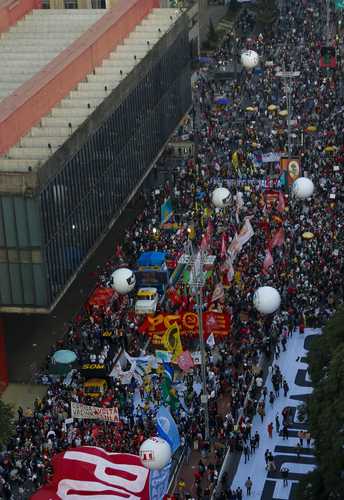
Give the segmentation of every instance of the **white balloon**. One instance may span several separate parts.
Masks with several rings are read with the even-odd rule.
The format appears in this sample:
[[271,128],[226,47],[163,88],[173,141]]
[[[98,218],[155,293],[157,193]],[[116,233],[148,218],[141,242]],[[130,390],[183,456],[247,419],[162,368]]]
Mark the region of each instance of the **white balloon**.
[[313,195],[314,189],[314,185],[310,178],[304,177],[300,177],[293,183],[292,187],[292,191],[296,198],[300,199],[304,199],[308,198]]
[[277,310],[280,306],[281,302],[281,298],[279,292],[275,288],[268,286],[265,286],[258,288],[254,294],[253,299],[253,303],[255,307],[260,313],[265,314],[271,314]]
[[165,440],[159,437],[152,437],[143,442],[139,450],[139,454],[141,461],[145,467],[151,470],[159,470],[163,468],[168,464],[171,459],[172,454],[170,446]]
[[259,64],[259,57],[258,53],[252,50],[247,50],[241,53],[241,64],[247,69],[251,69],[255,67]]
[[125,268],[119,268],[112,274],[111,279],[112,287],[120,294],[126,294],[132,291],[135,287],[136,281],[135,275],[132,270]]
[[230,192],[227,188],[219,187],[221,188],[216,188],[213,192],[212,197],[212,201],[215,207],[218,208],[222,208],[228,205],[230,201]]

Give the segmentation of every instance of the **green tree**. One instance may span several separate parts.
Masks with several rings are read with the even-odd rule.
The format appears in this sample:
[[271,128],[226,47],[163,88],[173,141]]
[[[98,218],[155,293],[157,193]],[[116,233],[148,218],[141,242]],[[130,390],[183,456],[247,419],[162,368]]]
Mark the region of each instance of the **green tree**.
[[3,402],[4,401],[0,400],[0,448],[4,448],[13,434],[15,430],[14,421],[14,415],[12,406]]
[[335,316],[325,326],[324,333],[313,341],[309,352],[308,359],[314,391],[307,402],[307,413],[309,417],[309,425],[311,434],[315,441],[315,451],[318,463],[318,467],[313,473],[309,474],[300,482],[297,493],[297,500],[313,500],[344,499],[344,362],[344,310],[339,310]]
[[258,30],[266,34],[272,33],[273,25],[277,20],[279,15],[279,11],[276,0],[257,0],[254,9],[256,16],[256,25]]

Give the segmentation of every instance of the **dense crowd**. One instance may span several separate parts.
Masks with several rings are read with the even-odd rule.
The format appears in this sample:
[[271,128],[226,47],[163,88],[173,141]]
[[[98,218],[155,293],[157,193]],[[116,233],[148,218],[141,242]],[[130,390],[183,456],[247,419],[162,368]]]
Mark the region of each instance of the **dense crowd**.
[[[205,442],[204,421],[199,392],[200,373],[198,367],[186,374],[179,373],[179,381],[185,384],[184,403],[173,410],[185,445],[189,449],[198,441],[204,453],[217,443],[226,442],[233,451],[246,451],[248,430],[263,386],[262,376],[257,366],[260,355],[264,353],[268,359],[287,344],[287,332],[310,325],[322,325],[343,299],[343,258],[342,245],[344,230],[341,214],[343,210],[344,116],[340,111],[343,97],[340,64],[340,37],[333,35],[338,54],[337,69],[319,69],[320,48],[323,43],[324,1],[302,2],[288,0],[286,15],[280,17],[273,35],[241,36],[233,44],[233,37],[228,36],[222,48],[212,55],[216,65],[232,60],[235,49],[251,48],[260,54],[262,71],[241,72],[237,80],[217,80],[211,76],[211,67],[200,68],[194,86],[194,106],[190,117],[176,133],[181,137],[193,124],[196,155],[179,161],[171,179],[144,199],[144,207],[135,224],[127,229],[125,240],[104,268],[95,270],[95,280],[99,286],[110,286],[111,273],[120,265],[133,266],[141,252],[148,250],[163,250],[176,262],[182,254],[192,226],[194,248],[198,248],[210,227],[211,235],[208,252],[217,256],[214,274],[204,287],[202,308],[229,313],[232,319],[229,338],[217,340],[214,348],[207,347],[210,439]],[[154,414],[161,397],[158,383],[139,388],[133,378],[128,387],[112,380],[105,395],[98,399],[87,397],[83,390],[83,378],[80,370],[74,370],[67,385],[62,380],[50,379],[48,373],[43,376],[48,388],[46,398],[35,400],[33,410],[19,408],[15,434],[0,461],[1,494],[4,499],[22,499],[49,479],[51,472],[50,462],[52,455],[71,446],[96,445],[110,451],[127,451],[137,453],[140,443],[155,432]],[[77,354],[79,363],[104,362],[109,374],[115,356],[122,348],[134,356],[140,353],[149,339],[138,330],[142,319],[133,315],[133,297],[116,297],[105,309],[87,308],[73,320],[63,339],[52,348],[51,355],[59,348],[71,349]],[[286,110],[286,94],[283,82],[276,74],[276,66],[301,71],[292,88],[293,123],[292,157],[300,158],[302,175],[308,175],[317,187],[311,200],[300,202],[292,198],[290,188],[282,184],[279,162],[261,163],[258,158],[267,153],[287,153],[286,118],[268,108],[272,104]],[[118,406],[120,417],[120,424],[79,420],[66,425],[71,401],[97,405]],[[223,243],[228,247],[248,216],[255,234],[244,246],[234,263],[234,275],[230,277],[221,300],[212,302],[214,287],[228,278],[227,253],[223,254]],[[270,285],[279,290],[282,298],[281,310],[271,317],[260,316],[252,305],[253,292],[261,285]],[[205,490],[200,477],[196,477],[194,497],[208,499],[216,483],[223,456],[223,447],[217,447],[214,464],[208,470],[208,481]],[[182,310],[195,311],[195,301],[189,288],[176,282],[175,289],[181,299],[178,305],[168,298],[160,308],[167,311]],[[170,197],[175,210],[174,221],[178,226],[176,233],[159,227],[161,204]],[[229,187],[232,197],[231,204],[223,210],[213,209],[210,194],[219,186]],[[283,242],[270,248],[274,264],[267,269],[262,268],[266,252],[275,234],[283,228]],[[282,209],[278,202],[267,203],[266,195],[275,184],[284,193]],[[222,498],[241,499],[242,492],[230,492],[224,483]],[[193,350],[195,341],[183,339],[183,348]],[[216,105],[216,98],[226,96],[230,105]],[[143,405],[133,409],[138,388]],[[240,20],[244,28],[251,24],[249,16]],[[313,233],[313,239],[305,240],[302,236],[305,231]],[[172,161],[167,152],[158,165]],[[103,337],[103,331],[111,331],[111,337]],[[179,496],[188,497],[182,490]]]

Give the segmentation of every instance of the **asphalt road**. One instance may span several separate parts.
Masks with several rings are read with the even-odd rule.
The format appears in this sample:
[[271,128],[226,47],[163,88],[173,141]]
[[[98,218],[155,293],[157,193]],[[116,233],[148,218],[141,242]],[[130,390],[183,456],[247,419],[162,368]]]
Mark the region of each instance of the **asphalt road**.
[[[68,324],[81,308],[95,285],[95,279],[91,274],[99,266],[103,266],[108,259],[113,255],[117,244],[122,241],[125,229],[133,223],[143,206],[142,198],[136,196],[131,202],[103,241],[86,264],[62,299],[50,315],[4,315],[7,358],[9,377],[10,382],[28,383],[32,380],[34,372],[42,365],[51,347],[64,333]],[[151,186],[156,185],[161,185],[168,174],[166,170],[159,172],[157,176],[152,172],[148,182]]]

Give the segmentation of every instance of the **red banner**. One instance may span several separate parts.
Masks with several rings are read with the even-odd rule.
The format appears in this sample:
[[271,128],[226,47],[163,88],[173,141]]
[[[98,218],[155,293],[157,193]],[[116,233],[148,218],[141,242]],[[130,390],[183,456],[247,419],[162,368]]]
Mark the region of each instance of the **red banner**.
[[[140,326],[139,331],[154,337],[158,336],[155,338],[156,344],[159,337],[163,335],[167,329],[175,323],[177,323],[180,329],[180,334],[192,336],[198,335],[198,318],[196,313],[190,312],[184,312],[179,314],[173,314],[163,313],[153,316],[146,316],[144,323]],[[212,333],[216,336],[228,336],[230,329],[230,315],[223,313],[219,313],[212,311],[203,313],[203,325],[204,337],[206,338]]]
[[79,498],[92,499],[107,498],[122,500],[149,500],[149,470],[143,466],[138,456],[119,453],[108,453],[99,448],[85,446],[70,449],[65,452],[55,455],[53,459],[54,474],[52,482],[43,487],[31,497],[31,500],[65,500]]

